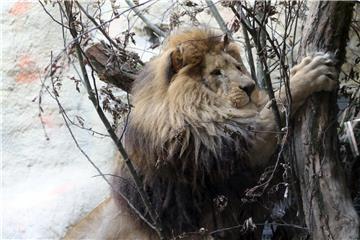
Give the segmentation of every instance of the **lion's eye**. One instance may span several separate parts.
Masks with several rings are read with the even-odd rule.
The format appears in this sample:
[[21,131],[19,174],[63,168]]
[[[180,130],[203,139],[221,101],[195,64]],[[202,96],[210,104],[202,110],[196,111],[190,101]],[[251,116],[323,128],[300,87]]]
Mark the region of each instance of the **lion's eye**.
[[238,65],[236,65],[236,68],[240,71],[242,71],[242,68]]
[[216,76],[220,76],[222,74],[220,69],[216,69],[212,71],[211,70],[210,75]]

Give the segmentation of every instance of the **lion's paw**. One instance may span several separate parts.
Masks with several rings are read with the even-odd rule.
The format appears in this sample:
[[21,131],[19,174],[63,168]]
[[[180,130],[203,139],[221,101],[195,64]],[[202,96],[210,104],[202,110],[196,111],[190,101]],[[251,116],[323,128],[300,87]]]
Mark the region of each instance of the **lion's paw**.
[[300,64],[291,69],[290,74],[292,82],[296,82],[301,81],[309,87],[313,92],[320,91],[331,91],[335,89],[337,85],[338,74],[336,70],[334,61],[332,55],[329,53],[318,52],[309,57],[304,58]]

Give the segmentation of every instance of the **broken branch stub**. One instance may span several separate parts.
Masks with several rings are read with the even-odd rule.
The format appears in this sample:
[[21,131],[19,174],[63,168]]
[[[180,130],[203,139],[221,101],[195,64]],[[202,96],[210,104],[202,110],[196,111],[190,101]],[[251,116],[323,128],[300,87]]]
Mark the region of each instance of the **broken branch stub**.
[[119,54],[117,53],[107,45],[102,43],[96,43],[96,44],[88,48],[85,53],[89,62],[94,69],[97,73],[101,81],[111,84],[121,89],[126,92],[130,92],[132,84],[135,79],[136,75],[140,69],[139,65],[142,65],[141,61],[136,53],[125,51]]

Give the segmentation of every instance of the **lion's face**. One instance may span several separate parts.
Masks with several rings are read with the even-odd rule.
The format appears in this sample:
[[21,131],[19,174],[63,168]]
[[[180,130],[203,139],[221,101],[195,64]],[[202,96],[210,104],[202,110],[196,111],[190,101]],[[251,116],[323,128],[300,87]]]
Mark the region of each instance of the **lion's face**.
[[249,75],[241,61],[236,60],[233,56],[225,52],[215,53],[206,54],[204,61],[204,67],[202,71],[202,79],[201,84],[202,84],[218,95],[227,98],[232,102],[234,107],[241,108],[247,105],[251,100],[251,94],[255,88],[255,82]]
[[[193,91],[192,95],[199,95],[206,102],[223,101],[226,107],[233,107],[237,109],[252,108],[257,102],[256,94],[252,96],[253,90],[257,89],[254,81],[246,69],[241,59],[238,45],[223,37],[199,31],[181,34],[171,38],[164,55],[169,54],[168,78],[163,87],[168,88],[168,92],[171,97],[182,94],[183,97],[187,95],[189,91]],[[173,98],[183,104],[187,100],[183,98]],[[224,102],[231,103],[228,105]]]

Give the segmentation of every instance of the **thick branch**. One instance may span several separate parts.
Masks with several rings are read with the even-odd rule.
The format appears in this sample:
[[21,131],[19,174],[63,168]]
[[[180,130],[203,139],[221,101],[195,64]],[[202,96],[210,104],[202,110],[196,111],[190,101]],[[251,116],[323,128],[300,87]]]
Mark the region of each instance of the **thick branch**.
[[106,46],[105,44],[97,43],[86,50],[85,53],[91,64],[94,68],[98,75],[100,80],[104,81],[104,82],[112,84],[117,87],[127,92],[131,91],[132,84],[135,79],[136,73],[137,70],[133,68],[129,69],[126,66],[126,64],[122,63],[119,64],[118,61],[111,61],[111,58],[114,57],[113,52],[111,48]]
[[[303,208],[306,224],[309,229],[313,239],[359,239],[359,224],[358,217],[352,205],[349,193],[346,187],[344,175],[339,160],[336,126],[336,93],[319,93],[309,99],[305,105],[297,114],[298,118],[294,130],[294,146],[296,158],[296,173],[300,184]],[[316,51],[327,51],[336,52],[336,56],[338,71],[343,62],[345,54],[345,48],[354,4],[350,2],[335,2],[319,1],[312,4],[306,24],[300,55],[302,58],[308,53]]]

